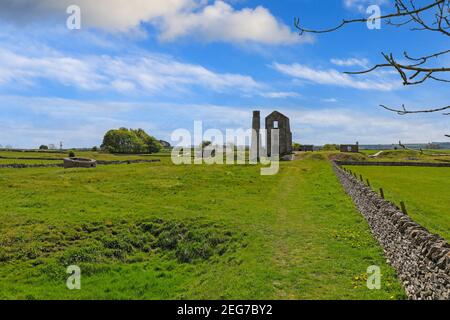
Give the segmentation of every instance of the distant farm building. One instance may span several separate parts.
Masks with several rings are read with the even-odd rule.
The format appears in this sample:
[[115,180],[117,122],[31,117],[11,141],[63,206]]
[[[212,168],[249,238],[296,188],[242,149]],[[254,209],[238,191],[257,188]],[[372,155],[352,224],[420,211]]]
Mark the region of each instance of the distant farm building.
[[340,152],[349,153],[358,153],[359,151],[359,145],[358,143],[356,144],[348,144],[340,145]]
[[312,145],[301,145],[300,147],[300,151],[305,152],[313,152],[314,150],[314,146]]

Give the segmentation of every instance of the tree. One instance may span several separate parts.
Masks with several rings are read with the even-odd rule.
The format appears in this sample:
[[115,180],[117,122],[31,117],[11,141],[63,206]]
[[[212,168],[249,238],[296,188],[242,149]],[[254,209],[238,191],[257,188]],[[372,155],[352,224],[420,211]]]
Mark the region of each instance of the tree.
[[[208,147],[212,146],[212,142],[210,141],[205,141],[207,140],[203,141],[202,142],[200,146],[201,148],[201,153],[203,157],[214,157],[215,155],[215,149],[208,150],[204,150],[207,148],[210,149]],[[205,151],[210,151],[209,154]]]
[[48,150],[49,149],[47,145],[41,145],[39,148],[39,150]]
[[117,130],[111,130],[106,133],[103,140],[102,149],[112,153],[139,153],[140,149],[142,148],[142,144],[139,140],[135,134],[126,128],[121,128]]
[[[411,31],[428,31],[438,33],[445,37],[450,36],[450,0],[427,0],[423,5],[418,5],[416,0],[394,0],[395,11],[389,14],[376,17],[362,18],[350,20],[344,20],[336,26],[328,29],[319,30],[307,29],[301,26],[300,19],[296,18],[295,23],[296,28],[300,31],[300,35],[307,33],[314,33],[318,34],[323,33],[333,32],[353,23],[371,23],[377,20],[384,21],[389,25],[397,27],[409,26]],[[421,84],[427,81],[434,81],[450,83],[450,79],[448,75],[450,71],[450,67],[442,66],[435,66],[432,61],[438,58],[449,57],[450,50],[442,50],[444,51],[430,53],[424,56],[414,57],[405,50],[401,61],[391,53],[382,53],[385,62],[377,64],[366,70],[351,72],[344,72],[347,74],[366,74],[378,69],[385,68],[393,69],[400,77],[404,86],[412,86]],[[443,115],[450,116],[450,105],[447,106],[425,107],[419,110],[409,110],[404,104],[400,107],[390,107],[380,103],[381,108],[403,115],[422,113],[428,113],[443,112]]]
[[293,150],[296,151],[300,151],[301,147],[301,144],[297,143],[293,143]]
[[201,148],[202,146],[202,150],[203,149],[211,145],[213,143],[210,141],[202,141]]
[[113,153],[122,153],[126,154],[137,153],[151,153],[158,152],[161,148],[161,146],[157,140],[153,137],[148,135],[144,130],[140,129],[135,130],[131,129],[123,128],[115,130],[110,130],[105,134],[101,148],[106,151]]
[[154,137],[148,135],[145,131],[141,129],[136,129],[138,130],[132,130],[136,135],[143,143],[143,147],[146,153],[155,153],[160,151],[162,147],[161,143]]
[[335,151],[339,150],[339,146],[335,144],[325,144],[322,149],[324,151]]

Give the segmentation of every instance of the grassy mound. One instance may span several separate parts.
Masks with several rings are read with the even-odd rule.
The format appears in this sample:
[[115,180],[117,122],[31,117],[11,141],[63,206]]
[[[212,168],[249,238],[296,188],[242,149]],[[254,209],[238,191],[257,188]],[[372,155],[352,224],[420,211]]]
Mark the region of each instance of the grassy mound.
[[321,161],[326,160],[324,153],[317,153],[319,152],[313,153],[302,153],[304,152],[297,154],[296,157],[297,160],[310,160]]
[[410,150],[390,150],[382,152],[382,156],[383,158],[392,159],[396,159],[405,160],[409,158],[419,158],[421,157],[421,153],[416,151]]
[[335,161],[365,161],[368,159],[366,155],[361,153],[351,153],[329,152],[314,152],[312,153],[302,153],[297,156],[297,159],[302,160],[307,160],[322,161],[326,160]]
[[28,260],[28,262],[36,265],[44,263],[47,259],[54,259],[64,266],[86,262],[93,263],[105,263],[112,260],[128,263],[147,260],[154,254],[161,254],[171,259],[176,259],[182,263],[193,263],[206,260],[215,255],[222,255],[228,251],[233,251],[239,244],[241,237],[223,226],[212,222],[195,219],[180,221],[154,218],[136,222],[131,222],[124,220],[114,222],[91,222],[78,226],[68,225],[56,227],[32,224],[24,226],[12,233],[0,235],[0,262],[10,262],[20,260]]
[[366,155],[361,153],[334,153],[329,155],[329,159],[335,161],[367,161],[368,159]]

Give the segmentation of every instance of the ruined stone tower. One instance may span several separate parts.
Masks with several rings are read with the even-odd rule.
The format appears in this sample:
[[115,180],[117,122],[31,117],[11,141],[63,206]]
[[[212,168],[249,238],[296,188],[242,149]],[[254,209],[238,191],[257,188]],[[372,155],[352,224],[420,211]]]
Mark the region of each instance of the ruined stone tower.
[[[265,118],[265,128],[267,132],[266,145],[267,155],[270,156],[272,144],[272,129],[279,129],[279,155],[282,156],[287,155],[292,153],[292,135],[290,127],[290,121],[288,117],[277,111],[275,111]],[[252,143],[251,147],[253,152],[258,151],[258,155],[261,148],[260,135],[260,111],[253,111],[253,118],[252,127],[253,131],[252,136]]]
[[255,161],[259,161],[260,143],[260,111],[253,111],[252,129],[251,154],[251,160]]
[[292,153],[292,134],[290,128],[290,121],[288,117],[277,111],[275,111],[265,118],[265,124],[267,133],[266,148],[270,157],[272,142],[272,129],[279,129],[279,155],[282,156],[287,155]]

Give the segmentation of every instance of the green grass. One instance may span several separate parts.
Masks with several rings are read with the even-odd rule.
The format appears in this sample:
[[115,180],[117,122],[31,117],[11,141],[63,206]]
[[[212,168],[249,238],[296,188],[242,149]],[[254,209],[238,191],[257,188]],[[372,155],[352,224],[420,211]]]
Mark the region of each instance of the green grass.
[[381,186],[383,188],[386,198],[399,205],[400,201],[404,201],[407,207],[408,213],[416,222],[422,225],[434,233],[437,233],[449,241],[450,241],[450,190],[448,187],[450,179],[450,168],[412,167],[380,167],[351,166],[347,167],[358,175],[362,174],[364,179],[369,178],[371,184],[374,189],[378,191]]
[[[68,157],[68,152],[28,152],[6,151],[0,151],[0,164],[11,164],[15,163],[26,164],[49,164],[62,163],[62,158]],[[166,151],[152,154],[132,155],[111,154],[107,153],[88,151],[75,151],[75,156],[80,157],[89,158],[99,160],[113,161],[122,160],[138,160],[159,159],[164,162],[170,162],[170,152]],[[47,158],[60,158],[61,160],[41,160]],[[20,158],[37,158],[35,159],[18,159]]]
[[[371,235],[366,222],[343,191],[325,157],[313,159],[283,163],[280,173],[274,176],[261,176],[257,166],[205,166],[175,166],[165,160],[161,163],[103,166],[87,170],[54,168],[0,169],[0,220],[0,298],[5,299],[219,299],[403,299],[405,295],[392,268],[387,265],[381,249]],[[67,290],[65,268],[72,263],[80,265],[82,274],[82,290]],[[369,265],[380,265],[383,274],[381,290],[370,290],[365,286],[366,270]]]
[[0,158],[0,165],[7,164],[61,164],[62,162],[62,160],[34,160],[14,159],[4,159]]
[[[450,162],[450,152],[447,150],[431,151],[433,150],[426,150],[424,154],[410,150],[389,150],[383,151],[383,153],[376,158],[369,158],[370,155],[376,154],[379,150],[363,150],[359,153],[342,153],[337,151],[306,153],[302,152],[297,155],[297,159],[307,159],[313,157],[324,157],[331,160],[346,161],[351,161],[392,162],[431,162],[435,163]],[[439,155],[432,155],[437,154]]]
[[[441,162],[440,160],[450,161],[450,150],[424,150],[423,155],[419,152],[411,150],[386,150],[380,155],[376,158],[368,158],[369,161],[395,161],[428,162]],[[369,150],[363,150],[362,153],[367,156],[376,154],[379,151]],[[440,156],[447,154],[449,156]],[[437,156],[433,154],[440,154]]]

